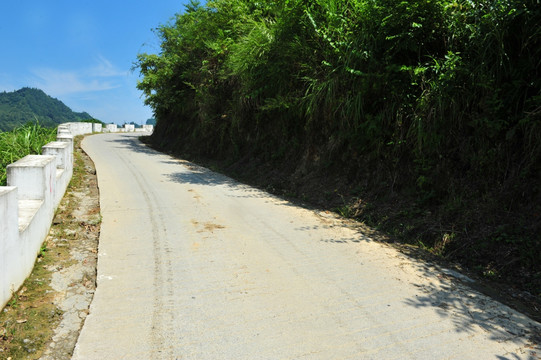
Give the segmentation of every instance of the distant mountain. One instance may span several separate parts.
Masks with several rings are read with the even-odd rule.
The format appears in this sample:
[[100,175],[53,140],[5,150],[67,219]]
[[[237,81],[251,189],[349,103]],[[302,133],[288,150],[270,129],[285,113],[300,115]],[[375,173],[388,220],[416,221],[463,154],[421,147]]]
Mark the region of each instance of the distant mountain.
[[0,92],[0,131],[7,131],[11,130],[15,127],[31,122],[39,121],[42,126],[53,127],[65,122],[75,122],[92,119],[92,116],[85,112],[78,113],[73,111],[62,102],[44,93],[42,90],[30,88],[23,88],[13,92]]

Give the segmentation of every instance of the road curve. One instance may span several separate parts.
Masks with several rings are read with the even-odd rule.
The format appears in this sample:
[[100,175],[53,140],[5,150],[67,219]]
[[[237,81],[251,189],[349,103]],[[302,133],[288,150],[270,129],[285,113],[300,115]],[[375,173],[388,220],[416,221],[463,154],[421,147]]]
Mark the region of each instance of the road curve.
[[99,250],[97,290],[74,353],[74,359],[456,359],[535,359],[533,336],[540,324],[468,288],[456,274],[411,260],[325,213],[307,210],[201,167],[154,151],[141,144],[133,134],[106,134],[86,137],[82,146],[95,162],[99,184],[102,221]]

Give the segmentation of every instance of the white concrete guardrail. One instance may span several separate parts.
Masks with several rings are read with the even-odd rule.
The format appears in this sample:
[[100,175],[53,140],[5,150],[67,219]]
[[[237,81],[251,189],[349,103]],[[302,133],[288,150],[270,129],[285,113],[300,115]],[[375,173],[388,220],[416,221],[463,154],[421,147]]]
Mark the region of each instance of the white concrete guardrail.
[[139,131],[152,132],[152,125],[146,125],[140,129],[135,129],[134,125],[130,125],[120,128],[115,125],[107,125],[105,129],[99,123],[66,123],[58,126],[57,140],[42,147],[42,155],[29,155],[7,166],[7,182],[8,186],[0,187],[0,309],[2,309],[32,271],[37,255],[43,242],[48,234],[56,209],[62,199],[73,174],[73,140],[74,136],[99,132],[130,132]]

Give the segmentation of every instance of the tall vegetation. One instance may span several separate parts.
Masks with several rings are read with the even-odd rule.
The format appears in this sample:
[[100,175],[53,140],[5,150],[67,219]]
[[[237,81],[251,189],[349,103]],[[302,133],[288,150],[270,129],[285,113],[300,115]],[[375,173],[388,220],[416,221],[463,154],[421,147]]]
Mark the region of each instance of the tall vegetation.
[[27,124],[27,125],[17,128],[10,132],[0,132],[0,186],[6,186],[6,166],[29,154],[41,154],[41,147],[56,139],[56,128],[49,128],[43,127],[38,124]]
[[[412,198],[414,209],[430,209],[449,229],[422,234],[420,241],[439,247],[442,254],[474,253],[490,268],[492,245],[506,243],[505,262],[531,269],[541,261],[541,196],[541,7],[537,0],[348,0],[283,0],[279,1],[213,0],[202,6],[193,1],[169,23],[156,29],[161,41],[160,54],[139,54],[135,65],[143,75],[138,87],[156,114],[157,124],[152,140],[157,146],[214,157],[235,159],[249,157],[290,166],[300,174],[312,171],[338,171],[351,181],[380,189],[387,197],[397,193]],[[517,210],[526,217],[512,217]]]

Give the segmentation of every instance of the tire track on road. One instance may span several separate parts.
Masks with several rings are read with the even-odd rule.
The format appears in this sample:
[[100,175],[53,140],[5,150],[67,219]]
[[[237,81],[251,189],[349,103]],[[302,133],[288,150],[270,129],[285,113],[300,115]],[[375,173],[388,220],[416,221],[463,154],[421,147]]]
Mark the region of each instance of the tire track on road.
[[[150,221],[152,237],[154,268],[154,303],[151,321],[151,336],[152,358],[163,358],[174,359],[172,347],[167,344],[162,334],[172,334],[175,328],[176,316],[174,309],[174,275],[172,267],[171,250],[166,226],[162,219],[165,217],[160,212],[159,201],[145,189],[151,186],[137,169],[131,163],[125,156],[119,153],[119,157],[124,163],[136,182],[148,208],[148,215]],[[139,146],[134,138],[134,146]]]

